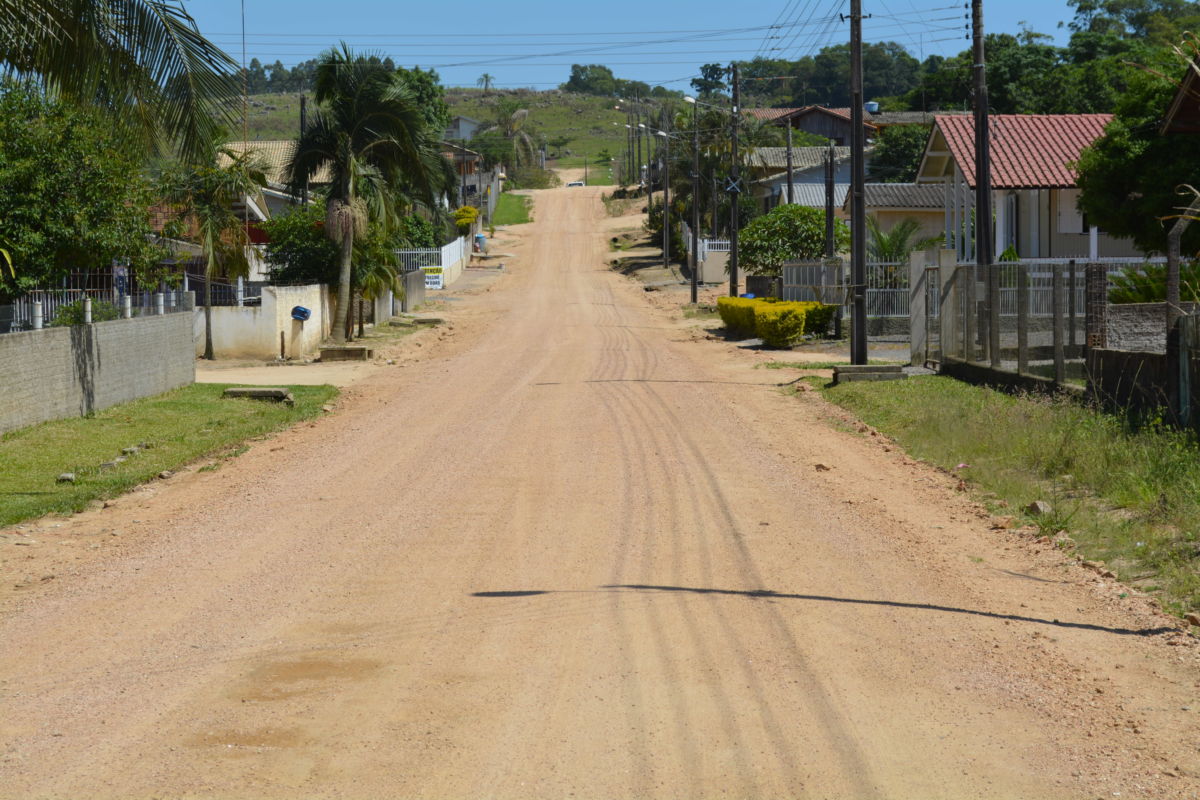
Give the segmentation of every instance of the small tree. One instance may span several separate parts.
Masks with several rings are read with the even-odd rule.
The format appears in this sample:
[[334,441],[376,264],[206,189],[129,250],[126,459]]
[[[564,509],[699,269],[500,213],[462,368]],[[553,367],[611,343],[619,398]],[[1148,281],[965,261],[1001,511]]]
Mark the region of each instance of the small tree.
[[[751,275],[779,276],[783,264],[788,261],[815,261],[823,258],[825,250],[825,216],[822,210],[791,204],[779,205],[768,213],[753,220],[741,231],[739,253],[742,267]],[[835,253],[844,250],[849,244],[849,229],[843,221],[834,219]]]
[[[255,162],[251,151],[235,153],[213,143],[206,157],[192,165],[177,168],[164,173],[161,187],[165,198],[176,206],[180,217],[190,222],[205,259],[205,359],[213,360],[211,285],[218,274],[246,275],[249,267],[246,250],[249,244],[244,215],[234,210],[234,205],[243,201],[245,197],[256,195],[267,182],[261,167]],[[223,167],[217,165],[218,155],[224,155],[230,163]]]
[[868,250],[870,259],[877,262],[893,263],[907,261],[913,251],[930,249],[943,241],[943,234],[917,238],[921,226],[919,222],[911,218],[907,218],[899,222],[890,231],[884,232],[875,217],[867,216],[867,223],[869,238]]

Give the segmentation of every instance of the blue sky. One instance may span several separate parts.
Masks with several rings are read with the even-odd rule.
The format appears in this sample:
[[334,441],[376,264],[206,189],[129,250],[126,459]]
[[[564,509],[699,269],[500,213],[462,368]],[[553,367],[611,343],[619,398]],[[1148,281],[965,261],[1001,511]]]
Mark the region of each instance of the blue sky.
[[[752,57],[767,47],[774,56],[794,58],[847,38],[849,28],[835,17],[849,7],[845,0],[785,0],[732,3],[707,0],[643,2],[624,0],[585,3],[578,0],[517,0],[507,3],[466,0],[438,3],[386,0],[245,0],[247,54],[269,64],[277,59],[288,65],[313,57],[321,50],[343,39],[357,49],[379,49],[404,65],[436,66],[446,85],[473,85],[482,73],[494,75],[497,85],[547,88],[567,79],[571,63],[606,63],[619,76],[682,89],[701,63]],[[863,24],[868,40],[892,39],[904,43],[914,55],[952,54],[968,46],[964,0],[863,0],[864,12],[874,16]],[[1065,0],[986,0],[985,23],[990,32],[1017,32],[1022,21],[1063,41],[1058,24],[1072,16]],[[241,0],[193,0],[185,4],[205,33],[241,61]]]

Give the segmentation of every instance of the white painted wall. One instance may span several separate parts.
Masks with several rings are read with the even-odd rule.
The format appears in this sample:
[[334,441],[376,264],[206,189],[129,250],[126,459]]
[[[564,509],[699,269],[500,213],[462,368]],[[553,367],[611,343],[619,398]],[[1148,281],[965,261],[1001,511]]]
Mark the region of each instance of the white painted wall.
[[[261,306],[228,307],[216,306],[212,308],[214,352],[217,358],[274,359],[280,357],[281,345],[286,358],[299,358],[318,350],[322,340],[330,333],[332,310],[327,287],[321,285],[264,287]],[[197,307],[194,315],[193,334],[196,355],[203,355],[205,340],[205,316],[203,307]],[[292,319],[291,313],[294,306],[304,306],[312,312],[309,321],[302,322]]]

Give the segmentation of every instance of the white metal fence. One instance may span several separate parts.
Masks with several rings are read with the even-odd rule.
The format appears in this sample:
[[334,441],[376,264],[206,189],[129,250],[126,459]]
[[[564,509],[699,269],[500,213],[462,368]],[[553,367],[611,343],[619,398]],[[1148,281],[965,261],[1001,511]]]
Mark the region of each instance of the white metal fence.
[[190,311],[193,307],[190,295],[182,290],[170,290],[163,292],[140,291],[123,294],[111,289],[55,289],[51,290],[34,290],[8,304],[0,305],[0,334],[68,324],[83,320],[83,300],[90,299],[92,318],[96,322],[120,318]]
[[444,278],[446,271],[459,262],[465,262],[470,253],[467,237],[459,237],[440,248],[420,248],[395,251],[405,273],[421,270],[426,272],[426,288],[439,289],[444,288]]

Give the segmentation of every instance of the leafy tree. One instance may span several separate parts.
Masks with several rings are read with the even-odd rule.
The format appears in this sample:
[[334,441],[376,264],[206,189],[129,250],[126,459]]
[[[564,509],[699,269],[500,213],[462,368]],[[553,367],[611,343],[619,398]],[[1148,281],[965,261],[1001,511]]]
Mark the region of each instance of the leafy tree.
[[237,67],[227,54],[203,37],[181,4],[167,0],[5,0],[0,3],[0,63],[8,73],[30,77],[56,97],[106,111],[125,133],[135,134],[148,144],[177,144],[188,154],[201,154],[223,121],[231,121],[232,107],[229,101],[238,94]]
[[724,92],[726,88],[725,78],[728,70],[722,64],[711,63],[700,66],[700,77],[691,79],[691,85],[701,97],[710,98]]
[[[822,210],[793,204],[783,204],[750,222],[740,233],[740,249],[741,263],[749,274],[778,276],[784,263],[792,260],[815,261],[825,257],[825,216]],[[835,247],[838,252],[849,246],[849,228],[840,220],[835,220]]]
[[561,155],[562,150],[571,142],[574,141],[574,137],[565,135],[560,135],[555,137],[547,139],[547,145],[555,152],[556,156]]
[[[249,244],[244,215],[233,210],[245,197],[257,195],[268,182],[260,165],[255,162],[252,151],[235,153],[213,143],[210,148],[208,156],[198,162],[168,170],[161,179],[161,190],[164,197],[178,209],[179,216],[190,224],[205,259],[205,359],[213,360],[211,285],[219,275],[244,276],[250,271],[246,251]],[[231,162],[224,166],[217,165],[219,155]]]
[[495,79],[491,74],[484,72],[477,80],[476,85],[483,89],[483,95],[486,96],[488,92],[493,86]]
[[580,64],[573,64],[568,80],[559,86],[559,90],[591,95],[612,96],[616,94],[617,84],[612,71],[609,67],[597,64],[584,65]]
[[0,271],[0,296],[17,296],[32,288],[54,284],[71,271],[108,266],[115,260],[132,265],[140,276],[148,276],[160,254],[148,243],[150,188],[139,159],[113,144],[113,124],[107,116],[45,99],[37,89],[10,85],[0,91],[0,236],[12,260],[3,259]]
[[449,125],[452,115],[445,101],[445,90],[436,71],[432,69],[424,70],[418,67],[410,69],[400,68],[395,70],[402,83],[406,86],[411,97],[419,107],[428,125],[440,136]]
[[267,238],[264,255],[267,262],[273,266],[273,279],[286,283],[314,283],[335,284],[338,279],[338,246],[325,234],[325,202],[318,197],[311,204],[294,206],[287,213],[274,216],[260,225]]
[[512,145],[501,130],[493,129],[476,135],[468,144],[469,148],[481,154],[485,168],[491,169],[498,165],[510,160],[512,152]]
[[888,126],[881,131],[868,166],[868,180],[875,182],[892,183],[911,183],[915,180],[930,133],[930,126]]
[[[1158,133],[1159,123],[1176,90],[1172,82],[1131,66],[1131,90],[1122,100],[1104,135],[1082,154],[1078,164],[1078,184],[1081,190],[1080,206],[1091,223],[1118,237],[1131,238],[1137,246],[1147,252],[1165,252],[1168,226],[1161,221],[1188,202],[1176,192],[1181,183],[1200,172],[1200,137],[1183,135],[1163,136]],[[1183,237],[1184,252],[1195,252],[1200,246],[1200,228],[1193,226]]]
[[356,232],[363,232],[369,220],[390,221],[398,204],[420,201],[433,208],[439,196],[447,196],[456,182],[453,170],[439,150],[440,131],[433,128],[412,95],[410,86],[393,71],[364,57],[358,57],[344,44],[323,54],[315,74],[315,98],[321,107],[299,139],[294,155],[287,168],[291,186],[302,187],[320,170],[327,167],[332,176],[326,194],[326,232],[339,246],[339,288],[333,335],[339,345],[346,339]]

